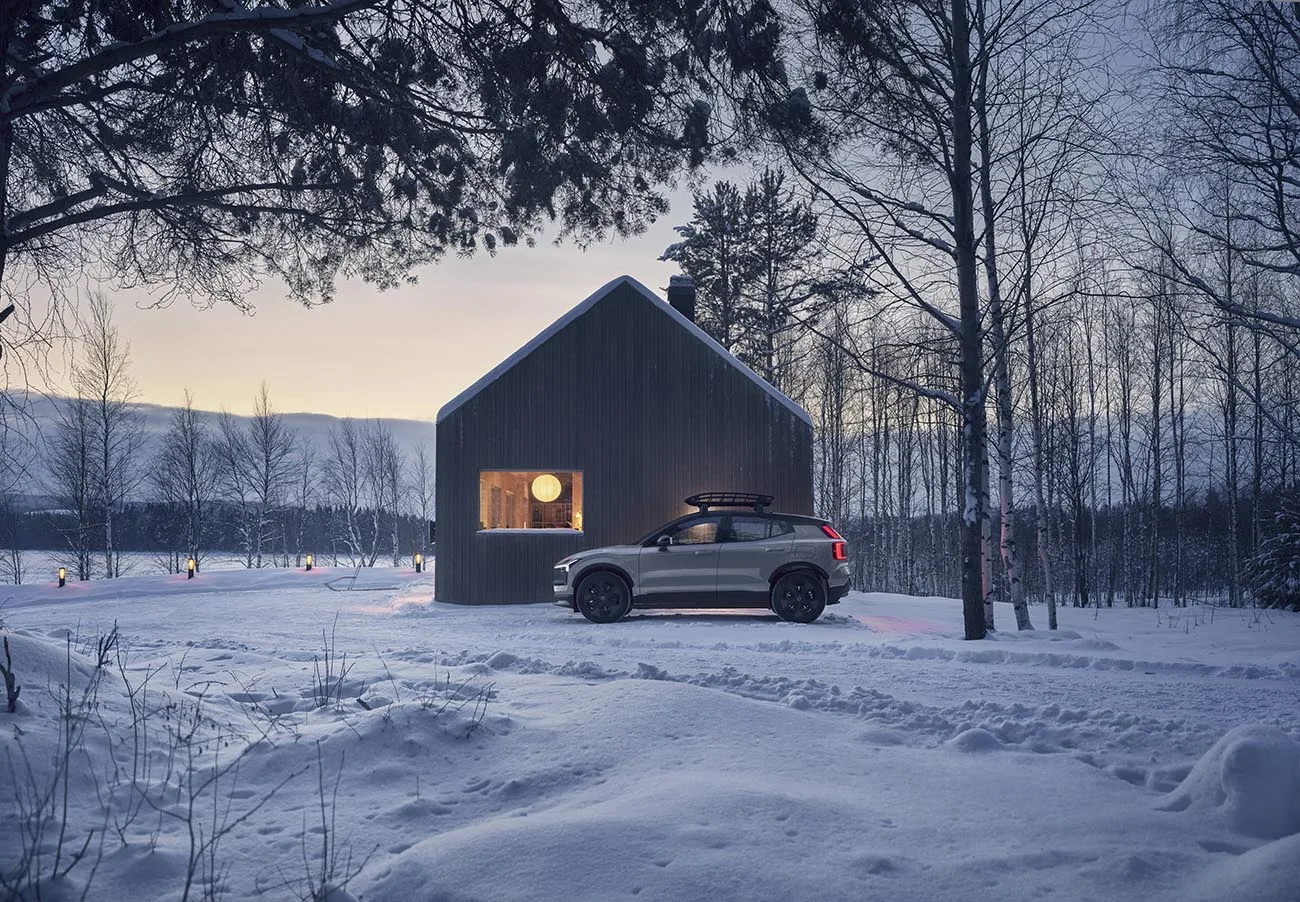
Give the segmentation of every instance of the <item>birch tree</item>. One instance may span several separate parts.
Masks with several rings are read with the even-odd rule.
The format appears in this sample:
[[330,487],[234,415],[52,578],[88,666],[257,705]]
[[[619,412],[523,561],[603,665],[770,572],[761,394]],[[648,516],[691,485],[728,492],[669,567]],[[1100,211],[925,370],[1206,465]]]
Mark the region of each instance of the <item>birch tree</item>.
[[69,523],[62,530],[76,578],[83,581],[91,579],[95,532],[95,503],[98,478],[93,406],[90,401],[80,398],[70,398],[57,401],[55,424],[46,442],[45,455],[50,480],[48,490],[57,500]]
[[[1233,248],[1244,267],[1293,276],[1300,275],[1300,22],[1287,4],[1253,4],[1242,0],[1179,0],[1169,5],[1154,40],[1166,116],[1162,123],[1170,132],[1167,161],[1177,181],[1189,186],[1186,228],[1219,246]],[[1289,335],[1282,340],[1290,344],[1300,319],[1284,309],[1252,308],[1219,292],[1210,293],[1220,308],[1265,328],[1278,328]],[[1230,215],[1221,216],[1222,193],[1213,186],[1226,176],[1234,186]],[[1210,186],[1195,184],[1208,173]]]
[[297,440],[281,414],[272,407],[267,382],[262,382],[255,400],[246,440],[248,471],[247,481],[251,488],[254,528],[252,550],[256,568],[262,567],[264,554],[273,553],[275,540],[283,538],[283,525],[280,516],[293,484],[294,457]]
[[[966,637],[973,640],[985,636],[983,543],[986,479],[983,463],[987,433],[984,311],[979,292],[980,231],[976,223],[978,130],[976,89],[980,63],[1000,49],[992,36],[1009,33],[1006,26],[1026,9],[1015,5],[919,0],[878,4],[837,3],[800,5],[809,27],[802,49],[811,84],[775,101],[768,116],[785,148],[787,162],[829,211],[827,215],[850,241],[878,255],[902,302],[926,313],[947,332],[957,359],[957,392],[913,384],[928,396],[944,400],[960,413],[963,457],[961,519],[962,596]],[[972,31],[972,17],[989,42],[982,45]]]
[[139,459],[144,440],[141,418],[134,406],[138,388],[130,372],[130,348],[113,323],[110,301],[103,292],[92,292],[89,298],[89,321],[81,337],[72,374],[73,389],[91,405],[96,465],[94,471],[96,478],[95,495],[101,521],[105,577],[121,576],[119,555],[114,532],[115,519],[126,501],[146,478]]
[[363,472],[372,502],[372,527],[376,537],[375,551],[368,560],[371,567],[377,560],[378,537],[386,524],[390,555],[393,566],[399,566],[401,556],[399,532],[405,457],[398,445],[391,428],[379,419],[367,425],[364,435]]
[[[192,393],[187,388],[182,406],[172,412],[152,471],[151,480],[155,493],[170,507],[178,512],[178,534],[172,537],[173,546],[187,558],[193,558],[197,568],[202,568],[208,549],[216,476],[217,462],[206,414],[194,408]],[[179,557],[173,561],[173,571],[178,573],[183,562]]]
[[433,454],[428,446],[420,443],[409,457],[408,470],[407,496],[412,500],[408,510],[419,518],[418,533],[413,544],[413,550],[421,553],[427,558],[430,551],[428,540],[430,523],[435,516],[436,475]]
[[319,452],[315,445],[303,439],[296,442],[293,466],[293,486],[292,493],[294,509],[285,526],[286,551],[285,562],[287,567],[291,556],[294,567],[302,564],[304,554],[310,550],[306,547],[306,535],[312,511],[318,503],[317,497],[319,474],[317,468]]
[[22,510],[18,501],[19,488],[29,480],[31,457],[34,449],[19,430],[11,428],[6,410],[0,409],[0,572],[15,584],[22,584],[25,573],[24,547],[26,511]]
[[363,564],[377,554],[377,535],[372,531],[368,535],[363,521],[368,501],[365,468],[366,444],[363,432],[355,420],[348,418],[339,422],[331,429],[324,464],[326,493],[338,514],[337,539],[347,551],[354,563]]
[[238,543],[244,566],[250,569],[255,566],[256,516],[252,501],[254,494],[251,453],[246,435],[238,420],[227,410],[218,415],[217,432],[213,447],[217,480],[222,500],[234,510]]

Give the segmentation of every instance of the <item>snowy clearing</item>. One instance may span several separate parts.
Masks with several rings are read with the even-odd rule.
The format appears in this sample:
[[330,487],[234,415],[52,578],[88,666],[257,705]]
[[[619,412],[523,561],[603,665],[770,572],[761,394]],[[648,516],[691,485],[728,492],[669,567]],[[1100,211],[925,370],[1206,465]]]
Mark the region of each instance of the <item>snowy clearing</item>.
[[764,612],[637,615],[603,628],[551,605],[468,608],[430,603],[432,576],[404,570],[362,571],[350,592],[352,568],[299,571],[237,571],[10,588],[0,610],[20,695],[17,714],[1,714],[0,817],[13,828],[0,833],[0,866],[11,897],[53,899],[88,899],[321,898],[383,902],[498,900],[929,899],[1300,900],[1300,615],[1237,610],[1062,610],[1060,632],[996,633],[987,642],[962,642],[961,604],[952,600],[854,593],[811,626],[787,624]]

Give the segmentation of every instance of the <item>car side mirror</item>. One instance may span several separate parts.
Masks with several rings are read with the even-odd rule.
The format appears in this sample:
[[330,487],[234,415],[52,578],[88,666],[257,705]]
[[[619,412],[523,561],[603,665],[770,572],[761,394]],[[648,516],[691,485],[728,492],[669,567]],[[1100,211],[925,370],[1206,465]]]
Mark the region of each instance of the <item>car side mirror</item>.
[[656,543],[660,550],[666,550],[668,546],[673,545],[673,540],[671,534],[664,534],[657,538]]

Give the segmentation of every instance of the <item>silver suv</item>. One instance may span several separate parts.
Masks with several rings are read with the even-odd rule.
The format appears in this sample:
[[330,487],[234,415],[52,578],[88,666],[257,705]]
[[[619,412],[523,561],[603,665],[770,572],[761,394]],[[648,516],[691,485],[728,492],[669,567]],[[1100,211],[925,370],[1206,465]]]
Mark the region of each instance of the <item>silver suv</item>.
[[553,569],[554,603],[582,613],[592,623],[616,622],[634,608],[769,608],[784,620],[809,624],[820,616],[826,605],[838,603],[849,590],[850,572],[846,543],[828,521],[808,516],[770,512],[771,495],[714,492],[691,496],[685,501],[699,510],[666,524],[631,545],[617,545],[582,551],[560,560]]

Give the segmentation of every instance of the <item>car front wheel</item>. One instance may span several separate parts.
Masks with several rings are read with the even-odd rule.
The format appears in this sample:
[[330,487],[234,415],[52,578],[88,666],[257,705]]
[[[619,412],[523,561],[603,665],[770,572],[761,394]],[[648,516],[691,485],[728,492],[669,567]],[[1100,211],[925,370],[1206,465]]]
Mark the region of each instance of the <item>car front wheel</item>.
[[626,584],[618,575],[605,571],[599,571],[583,578],[577,589],[577,605],[580,612],[590,621],[596,623],[610,623],[618,620],[627,614],[631,606],[630,593]]
[[789,622],[808,623],[815,621],[824,611],[827,593],[825,584],[821,577],[811,571],[801,570],[785,574],[777,580],[772,589],[772,609],[782,619]]

